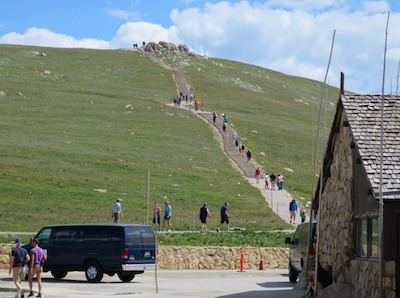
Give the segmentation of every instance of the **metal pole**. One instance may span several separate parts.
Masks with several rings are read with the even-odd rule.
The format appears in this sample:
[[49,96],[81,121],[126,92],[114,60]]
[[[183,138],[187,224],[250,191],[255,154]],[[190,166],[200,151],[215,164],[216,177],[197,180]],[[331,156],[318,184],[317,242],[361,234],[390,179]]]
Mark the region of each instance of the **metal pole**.
[[149,218],[150,202],[150,170],[148,170],[148,193],[147,208],[147,220],[146,224],[149,225]]
[[383,186],[383,137],[384,131],[383,127],[384,119],[384,89],[385,81],[386,61],[387,43],[387,39],[389,20],[390,12],[388,12],[386,28],[385,44],[384,53],[383,79],[382,86],[381,114],[381,129],[380,134],[381,132],[380,141],[380,175],[379,194],[380,192],[379,199],[379,221],[378,226],[379,232],[378,234],[380,247],[379,258],[380,262],[379,281],[380,297],[384,297],[383,279],[384,271],[384,234],[383,236],[384,228],[383,229],[384,222],[383,218],[384,214],[383,190],[382,192]]
[[158,263],[158,247],[157,234],[154,230],[155,240],[155,250],[156,248],[155,253],[155,279],[156,289],[156,293],[158,293],[158,280],[157,276],[158,270],[157,271]]

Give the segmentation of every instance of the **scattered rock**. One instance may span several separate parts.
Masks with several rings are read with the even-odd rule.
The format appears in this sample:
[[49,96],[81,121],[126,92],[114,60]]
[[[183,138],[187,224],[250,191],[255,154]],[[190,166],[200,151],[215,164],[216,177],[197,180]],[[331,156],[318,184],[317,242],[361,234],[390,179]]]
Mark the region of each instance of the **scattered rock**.
[[47,57],[47,54],[38,52],[36,51],[31,51],[30,53],[33,55],[38,56]]
[[6,93],[2,91],[0,91],[0,96],[6,96]]
[[94,192],[105,193],[107,193],[107,190],[105,189],[93,189]]
[[125,107],[125,109],[133,109],[133,106],[131,104],[127,104]]

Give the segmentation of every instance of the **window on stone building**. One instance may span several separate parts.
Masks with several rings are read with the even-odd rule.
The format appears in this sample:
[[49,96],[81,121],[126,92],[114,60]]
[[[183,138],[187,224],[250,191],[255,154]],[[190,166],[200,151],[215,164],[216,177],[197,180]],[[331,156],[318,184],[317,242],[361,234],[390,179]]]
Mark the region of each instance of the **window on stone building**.
[[378,218],[374,218],[372,219],[371,220],[371,230],[372,228],[371,243],[372,249],[371,253],[371,257],[378,257],[378,249],[379,245],[378,240]]
[[377,216],[372,218],[360,218],[356,219],[355,226],[356,253],[356,257],[367,258],[378,258],[378,220]]

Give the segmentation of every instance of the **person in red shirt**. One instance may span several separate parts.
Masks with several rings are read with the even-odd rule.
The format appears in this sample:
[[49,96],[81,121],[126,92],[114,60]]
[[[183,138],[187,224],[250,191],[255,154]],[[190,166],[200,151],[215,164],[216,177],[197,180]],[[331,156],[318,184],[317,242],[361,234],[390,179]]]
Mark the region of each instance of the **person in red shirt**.
[[259,183],[260,173],[261,175],[261,170],[258,166],[255,171],[256,184],[257,183]]

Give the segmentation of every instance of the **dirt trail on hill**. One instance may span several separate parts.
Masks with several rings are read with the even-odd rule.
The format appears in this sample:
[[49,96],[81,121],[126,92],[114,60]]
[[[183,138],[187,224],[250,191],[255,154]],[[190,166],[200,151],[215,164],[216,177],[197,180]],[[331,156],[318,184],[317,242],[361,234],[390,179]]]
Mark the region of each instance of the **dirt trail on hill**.
[[[249,162],[245,153],[239,156],[239,152],[235,145],[232,135],[234,131],[231,124],[227,125],[225,133],[222,128],[223,120],[219,115],[215,124],[213,121],[212,112],[204,111],[196,111],[192,108],[192,104],[188,104],[183,100],[180,108],[190,110],[212,127],[211,128],[223,151],[230,160],[232,164],[247,180],[252,186],[258,188],[271,209],[285,221],[289,223],[290,216],[289,209],[289,205],[292,198],[289,193],[284,190],[279,191],[275,190],[265,189],[264,179],[260,176],[260,182],[256,184],[255,173],[256,167],[258,166],[253,157]],[[172,71],[174,80],[177,86],[177,96],[181,93],[185,95],[191,93],[185,81],[183,72],[179,70],[174,69],[160,60],[151,53],[146,52],[145,55],[154,62],[165,69]],[[295,226],[300,223],[300,216],[297,214]],[[229,120],[229,111],[223,111],[221,112],[226,113]],[[269,170],[269,174],[274,171]],[[173,102],[169,105],[173,106]]]

